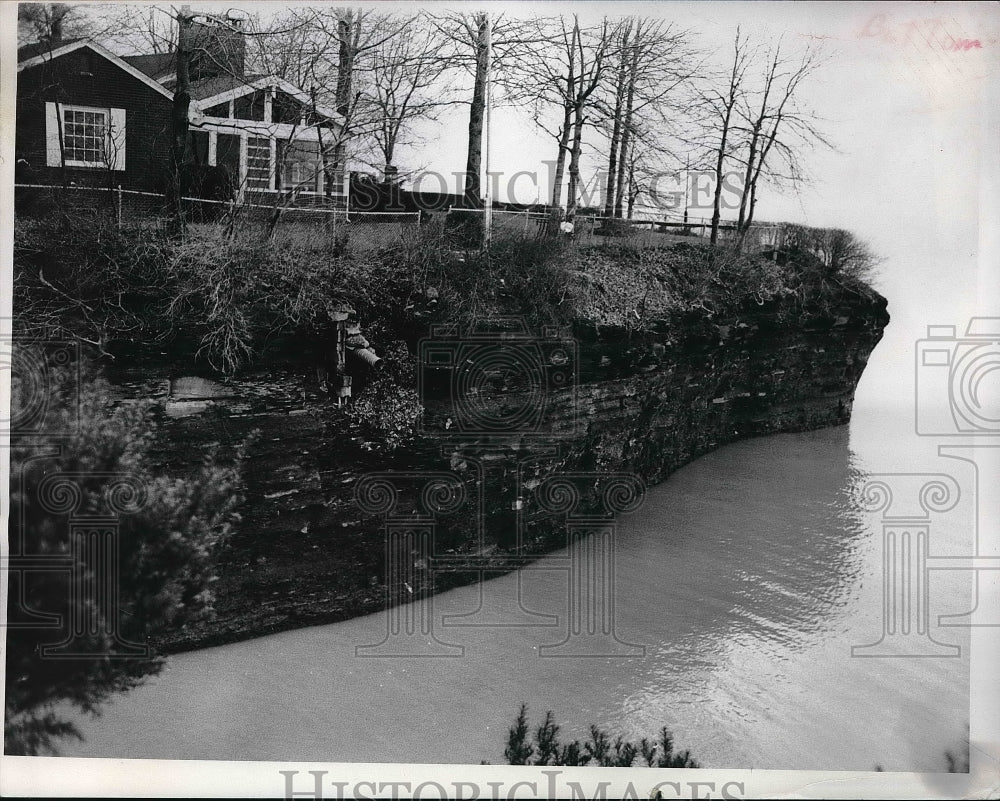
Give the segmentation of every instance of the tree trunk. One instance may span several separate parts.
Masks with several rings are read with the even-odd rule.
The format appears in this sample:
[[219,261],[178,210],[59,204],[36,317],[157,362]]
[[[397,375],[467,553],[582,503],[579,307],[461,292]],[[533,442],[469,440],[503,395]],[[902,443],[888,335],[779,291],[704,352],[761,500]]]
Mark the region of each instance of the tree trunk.
[[51,21],[48,42],[51,48],[62,42],[63,37],[63,27],[64,19],[71,10],[67,4],[61,3],[53,3],[50,8]]
[[609,217],[613,216],[617,184],[618,162],[621,139],[622,117],[626,88],[628,30],[622,34],[622,49],[616,86],[614,114],[606,186],[604,216]]
[[765,146],[763,147],[757,160],[757,164],[753,171],[752,179],[749,186],[749,203],[748,212],[745,219],[742,224],[741,237],[741,242],[743,237],[749,229],[753,221],[757,199],[756,191],[760,174],[761,174],[765,161],[776,138],[778,126],[780,119],[780,114],[770,134],[766,140]]
[[614,216],[621,219],[623,215],[623,196],[626,171],[632,132],[634,99],[638,68],[639,49],[638,38],[633,43],[633,53],[630,68],[621,146],[616,183]]
[[551,193],[551,204],[552,232],[558,232],[558,222],[561,218],[561,210],[560,212],[563,185],[566,165],[566,155],[570,148],[569,143],[572,125],[572,106],[567,104],[564,109],[564,119],[558,143],[558,150],[552,182]]
[[721,202],[724,162],[728,138],[732,107],[728,106],[724,116],[715,170],[715,185],[713,201],[713,210],[710,241],[713,245],[717,243],[721,216]]
[[178,16],[178,42],[176,54],[176,82],[171,114],[171,145],[167,200],[174,233],[184,233],[184,221],[181,180],[186,154],[189,128],[190,90],[188,32],[190,24],[189,9],[183,6]]
[[628,173],[628,197],[627,216],[629,219],[633,219],[634,206],[638,193],[635,189],[634,163],[630,163]]
[[[346,175],[346,154],[345,141],[351,122],[351,117],[354,105],[353,90],[353,76],[360,34],[361,19],[355,19],[353,10],[347,9],[337,11],[338,59],[338,66],[335,96],[338,111],[344,118],[343,127],[334,144],[331,164],[324,163],[324,193],[327,198],[332,197],[334,184],[340,184],[340,178]],[[313,101],[315,106],[315,95]]]
[[486,99],[488,60],[488,27],[489,21],[486,13],[476,14],[477,31],[476,50],[476,67],[472,102],[470,108],[470,118],[468,132],[468,151],[465,178],[464,195],[467,207],[478,208],[482,206],[481,189],[481,176],[484,121],[486,106]]
[[575,51],[571,46],[569,56],[568,71],[566,77],[566,87],[563,99],[563,121],[558,142],[557,156],[551,192],[552,218],[560,218],[559,210],[561,205],[562,187],[565,169],[566,157],[569,147],[573,117],[574,99],[576,94]]
[[348,113],[353,82],[353,71],[356,54],[354,46],[354,32],[355,24],[352,10],[338,10],[337,30],[338,34],[338,65],[336,89],[336,99],[337,111],[344,116]]
[[754,175],[755,165],[757,154],[757,149],[759,138],[759,126],[755,125],[752,134],[749,146],[747,162],[743,188],[741,195],[737,226],[737,232],[742,233],[744,229],[748,201],[751,193],[751,187],[756,183]]
[[579,163],[582,147],[582,136],[584,123],[583,106],[582,100],[576,104],[573,121],[573,138],[570,152],[569,169],[569,183],[568,187],[566,219],[572,221],[575,215],[578,202],[577,198],[580,175]]

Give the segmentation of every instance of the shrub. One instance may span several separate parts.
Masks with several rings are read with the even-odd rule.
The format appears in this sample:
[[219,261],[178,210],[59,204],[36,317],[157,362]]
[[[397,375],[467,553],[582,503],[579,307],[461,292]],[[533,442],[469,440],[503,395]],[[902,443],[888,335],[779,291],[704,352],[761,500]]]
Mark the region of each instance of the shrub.
[[467,211],[459,209],[449,211],[445,218],[445,225],[450,234],[461,247],[468,249],[475,249],[481,246],[483,239],[483,215],[481,211],[471,210]]
[[349,406],[349,417],[386,449],[394,449],[409,440],[416,432],[417,424],[423,411],[416,388],[416,360],[407,349],[405,343],[397,342],[382,354],[386,367],[379,371]]
[[89,221],[75,216],[58,219],[34,220],[18,218],[15,223],[14,284],[15,331],[21,335],[51,338],[59,334],[79,337],[102,346],[111,338],[131,337],[154,341],[163,336],[162,303],[170,295],[169,278],[164,269],[169,254],[169,241],[161,231],[148,226],[120,231],[105,220]]
[[595,234],[610,237],[626,237],[630,236],[635,232],[632,223],[625,219],[615,218],[603,220],[601,224],[594,232]]
[[582,272],[576,279],[584,282],[577,294],[577,314],[601,323],[641,328],[651,320],[694,310],[710,313],[734,312],[746,304],[760,304],[789,293],[797,281],[791,274],[791,268],[730,248],[695,242],[679,242],[666,247],[633,248],[626,245],[604,245],[581,252],[578,263]]
[[486,251],[467,252],[461,260],[450,263],[441,276],[442,316],[464,328],[498,316],[516,316],[535,326],[565,323],[574,316],[575,311],[568,268],[569,254],[564,243],[556,238],[531,239],[512,236],[494,238]]
[[675,751],[673,739],[667,728],[662,727],[657,742],[643,737],[637,744],[625,741],[620,735],[612,740],[606,731],[594,725],[590,726],[590,739],[582,743],[578,739],[562,745],[559,740],[560,725],[555,724],[552,711],[547,711],[544,722],[535,730],[532,742],[527,721],[527,705],[522,704],[515,723],[509,730],[505,758],[510,765],[582,766],[590,764],[603,767],[630,767],[639,759],[646,767],[677,768],[699,768],[698,763],[692,759],[689,751]]
[[240,236],[226,237],[216,228],[210,228],[172,245],[166,267],[174,290],[164,314],[170,319],[184,321],[199,334],[199,355],[203,355],[215,369],[232,374],[258,354],[264,342],[278,333],[314,328],[330,320],[330,312],[344,304],[365,304],[372,292],[365,284],[363,271],[355,269],[346,255],[269,240],[243,231]]
[[219,226],[191,226],[186,239],[172,239],[156,229],[66,228],[44,223],[19,223],[14,267],[18,332],[51,337],[56,331],[100,345],[128,340],[149,345],[173,341],[193,341],[193,350],[221,372],[232,373],[257,356],[273,336],[322,326],[332,310],[348,300],[363,312],[384,306],[384,299],[365,282],[370,273],[361,265],[352,264],[335,241],[327,240],[325,248],[307,247],[291,242],[273,242],[249,229],[236,229],[230,236]]
[[581,317],[603,324],[636,327],[675,311],[731,312],[787,295],[797,295],[800,303],[835,298],[845,284],[855,290],[875,260],[869,249],[846,232],[785,226],[786,244],[769,258],[694,240],[665,247],[635,247],[628,238],[616,238],[596,247],[580,248],[560,237],[529,237],[516,233],[496,234],[485,252],[477,238],[471,245],[439,216],[406,236],[370,250],[355,250],[333,229],[282,225],[273,239],[253,227],[190,226],[187,237],[173,240],[157,229],[118,230],[100,225],[80,226],[18,220],[15,241],[15,296],[19,328],[46,336],[56,331],[80,337],[109,351],[124,341],[161,347],[169,341],[176,356],[199,355],[220,371],[231,374],[259,357],[273,341],[307,342],[329,326],[330,312],[344,304],[354,307],[375,342],[402,337],[412,341],[426,334],[429,323],[448,321],[467,329],[485,320],[515,316],[531,326],[564,326]]
[[[207,459],[194,477],[182,479],[153,474],[146,455],[153,431],[148,404],[111,405],[107,384],[94,378],[77,387],[67,372],[53,371],[45,398],[32,397],[39,385],[16,373],[12,377],[12,407],[14,418],[40,401],[47,403],[46,425],[71,434],[56,448],[46,442],[13,435],[11,439],[10,535],[12,563],[8,613],[4,740],[6,753],[25,755],[55,753],[58,738],[82,736],[73,724],[58,717],[58,707],[69,704],[93,715],[113,693],[133,688],[163,667],[155,653],[115,658],[119,637],[133,644],[147,644],[159,634],[211,616],[215,558],[238,518],[235,509],[240,499],[238,467],[224,468]],[[58,502],[75,499],[75,516],[112,518],[115,525],[116,570],[109,577],[117,584],[117,608],[112,612],[72,577],[100,576],[108,564],[100,552],[81,547],[93,529],[112,526],[107,521],[93,522],[81,532],[71,532],[69,514]],[[40,650],[69,638],[75,618],[95,624],[75,633],[72,654],[48,659]],[[18,572],[18,555],[37,560],[60,559],[59,567]],[[46,494],[42,486],[56,476],[62,489]],[[110,616],[117,613],[117,629]]]
[[783,248],[792,253],[809,254],[819,260],[827,277],[842,276],[855,281],[866,282],[870,281],[880,260],[868,244],[850,232],[843,229],[814,228],[795,224],[783,224],[780,229],[778,238]]

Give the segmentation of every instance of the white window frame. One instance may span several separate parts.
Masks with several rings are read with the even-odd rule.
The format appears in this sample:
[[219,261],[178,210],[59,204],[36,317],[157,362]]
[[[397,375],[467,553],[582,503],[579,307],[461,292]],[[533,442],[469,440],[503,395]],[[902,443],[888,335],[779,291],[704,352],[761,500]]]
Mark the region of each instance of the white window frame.
[[[296,140],[283,140],[286,149],[281,167],[281,181],[276,183],[276,188],[282,191],[297,191],[302,195],[322,195],[324,176],[322,166],[321,155],[317,152],[313,163],[315,170],[315,179],[309,184],[310,188],[300,188],[307,185],[305,183],[294,181],[288,186],[285,179],[286,170],[289,166],[307,163],[302,160],[296,159],[289,162],[287,148],[296,145]],[[282,184],[277,187],[277,183]]]
[[[83,106],[82,105],[46,102],[46,115],[47,166],[61,166],[118,170],[125,171],[126,121],[126,111],[120,108]],[[67,151],[65,127],[65,112],[76,112],[95,113],[103,116],[105,128],[105,161],[88,161],[64,158]]]
[[[264,192],[273,191],[275,176],[275,155],[274,138],[252,134],[248,134],[243,136],[243,151],[245,155],[245,160],[242,166],[243,180],[248,190],[254,192]],[[249,157],[250,137],[258,141],[267,141],[266,151],[268,155],[268,182],[266,187],[250,185],[249,169],[250,169]],[[258,144],[254,144],[262,151],[265,149]]]
[[60,131],[62,138],[62,147],[63,153],[68,154],[71,149],[67,143],[67,128],[68,122],[66,118],[69,114],[85,113],[89,114],[100,115],[102,120],[103,134],[104,159],[92,161],[71,158],[67,154],[64,160],[67,166],[82,167],[107,167],[113,155],[111,148],[110,131],[112,126],[110,111],[106,109],[92,108],[73,105],[60,105],[59,109],[60,119]]

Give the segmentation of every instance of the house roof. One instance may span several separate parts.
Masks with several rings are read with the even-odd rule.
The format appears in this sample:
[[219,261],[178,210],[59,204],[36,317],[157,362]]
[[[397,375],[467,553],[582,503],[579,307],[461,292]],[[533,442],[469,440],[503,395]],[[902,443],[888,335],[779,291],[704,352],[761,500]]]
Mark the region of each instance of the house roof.
[[[172,101],[174,92],[160,83],[142,69],[155,69],[154,59],[170,58],[170,54],[154,54],[121,58],[95,42],[84,39],[73,39],[60,41],[54,48],[44,42],[24,46],[18,50],[18,72],[48,62],[85,46],[110,61],[129,74]],[[287,81],[272,75],[250,75],[240,78],[228,75],[192,81],[190,92],[193,104],[200,108],[209,107],[272,85],[305,105],[313,104],[310,96]],[[317,104],[316,112],[332,121],[336,122],[336,112]]]
[[81,48],[85,47],[111,62],[130,75],[151,88],[168,99],[173,100],[173,93],[135,67],[97,43],[86,39],[62,40],[54,47],[48,44],[39,43],[34,45],[27,45],[18,49],[18,72],[46,63]]
[[[190,85],[190,94],[192,99],[200,101],[226,94],[235,93],[235,96],[253,91],[252,83],[266,76],[253,74],[240,78],[229,75],[211,77],[193,81]],[[240,92],[244,87],[247,92]]]
[[[270,86],[292,97],[307,106],[312,106],[312,98],[307,93],[285,80],[273,75],[248,75],[240,80],[230,77],[205,79],[204,86],[199,88],[199,93],[195,95],[195,84],[192,84],[191,95],[202,108],[210,107]],[[316,112],[330,120],[335,121],[338,113],[321,105],[315,105]]]
[[64,39],[56,43],[40,42],[25,45],[17,49],[17,60],[18,64],[29,59],[43,56],[48,53],[61,49],[66,46],[75,44],[84,40],[80,37],[75,38]]
[[175,53],[159,53],[124,56],[123,60],[141,71],[150,77],[157,78],[170,73],[174,70],[176,58]]

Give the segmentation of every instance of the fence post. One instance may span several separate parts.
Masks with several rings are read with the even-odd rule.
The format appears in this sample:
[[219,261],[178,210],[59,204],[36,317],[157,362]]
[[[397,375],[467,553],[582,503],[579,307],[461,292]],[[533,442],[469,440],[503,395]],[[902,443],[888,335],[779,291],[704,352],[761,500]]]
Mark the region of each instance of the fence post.
[[117,228],[120,230],[122,226],[122,187],[120,183],[117,185],[116,196],[116,216]]

